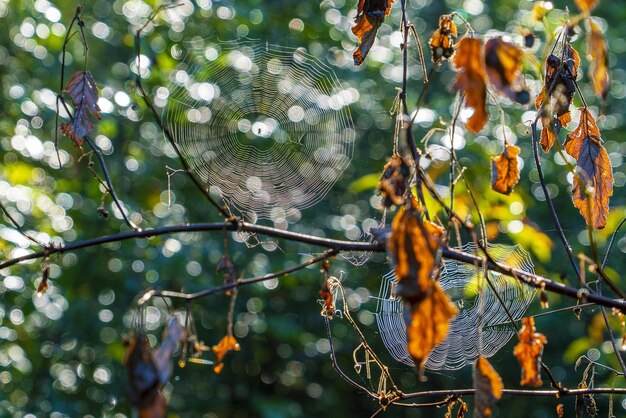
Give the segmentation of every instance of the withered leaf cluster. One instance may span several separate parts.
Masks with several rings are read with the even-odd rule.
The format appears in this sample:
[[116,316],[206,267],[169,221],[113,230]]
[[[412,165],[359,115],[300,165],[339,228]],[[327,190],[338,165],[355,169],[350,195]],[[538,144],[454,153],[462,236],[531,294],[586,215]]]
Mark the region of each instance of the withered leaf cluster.
[[542,123],[542,128],[540,144],[546,153],[551,148],[562,127],[566,126],[572,120],[570,108],[576,88],[575,83],[580,63],[580,58],[578,53],[568,42],[563,51],[562,58],[554,54],[549,55],[546,61],[546,71],[545,84],[535,101]]
[[226,335],[215,345],[211,348],[216,357],[216,360],[213,369],[216,374],[220,374],[224,366],[223,361],[224,358],[229,351],[240,351],[240,346],[236,340],[232,335]]
[[454,58],[454,64],[458,72],[454,82],[453,88],[465,94],[466,105],[475,111],[466,124],[468,131],[478,133],[488,121],[488,116],[486,106],[487,80],[493,85],[497,92],[523,105],[529,101],[529,94],[521,75],[522,61],[522,52],[519,47],[498,37],[490,39],[485,46],[480,38],[466,37],[459,42]]
[[438,255],[444,230],[439,226],[425,219],[417,201],[411,199],[408,207],[402,207],[393,219],[391,235],[388,241],[388,248],[395,265],[395,272],[398,279],[397,291],[410,309],[410,322],[407,326],[408,349],[416,364],[421,368],[430,351],[446,337],[450,320],[459,312],[433,277],[436,271]]
[[434,63],[437,64],[441,63],[443,59],[450,59],[454,53],[454,39],[458,36],[457,31],[457,27],[453,20],[452,16],[448,15],[441,15],[439,21],[439,25],[429,40],[429,44],[431,51],[431,58]]

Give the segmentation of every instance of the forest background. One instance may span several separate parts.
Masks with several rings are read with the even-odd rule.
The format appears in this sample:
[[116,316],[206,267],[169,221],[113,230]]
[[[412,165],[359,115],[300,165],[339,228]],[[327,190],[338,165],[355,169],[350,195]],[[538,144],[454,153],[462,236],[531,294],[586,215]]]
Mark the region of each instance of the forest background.
[[[285,269],[307,260],[320,249],[285,241],[248,248],[237,233],[190,233],[105,244],[50,258],[50,287],[42,298],[35,294],[43,272],[39,260],[0,271],[0,416],[131,416],[126,390],[123,336],[131,331],[137,297],[149,288],[196,291],[220,285],[224,278],[214,270],[224,252],[224,236],[238,275],[250,277]],[[336,239],[367,240],[363,234],[382,219],[377,190],[380,174],[393,149],[394,117],[390,115],[402,77],[402,62],[399,1],[380,29],[375,50],[361,67],[355,67],[351,58],[357,42],[351,30],[357,4],[347,1],[298,2],[201,0],[164,11],[143,35],[142,50],[151,64],[143,83],[151,93],[168,84],[176,63],[170,53],[174,46],[200,37],[226,40],[244,37],[305,50],[333,68],[344,87],[352,87],[354,102],[350,107],[357,134],[352,162],[323,201],[304,211],[288,229]],[[0,144],[2,151],[0,199],[25,228],[44,240],[60,237],[65,243],[129,230],[105,196],[106,219],[101,216],[102,191],[72,142],[62,136],[58,145],[65,165],[59,170],[55,148],[55,102],[61,75],[61,53],[66,31],[78,5],[65,2],[0,0],[0,75],[2,79],[0,109]],[[338,377],[333,368],[318,294],[323,278],[317,265],[277,280],[240,288],[236,305],[234,331],[242,350],[228,355],[223,373],[216,375],[210,366],[193,364],[177,369],[166,388],[171,416],[236,417],[369,416],[380,406]],[[132,68],[135,62],[134,34],[158,5],[152,1],[85,1],[82,12],[89,49],[88,67],[106,101],[93,135],[103,150],[117,193],[141,228],[224,220],[183,174],[173,172],[180,166],[168,151],[163,135],[137,94]],[[521,180],[509,197],[490,191],[490,158],[503,150],[498,111],[492,111],[492,121],[479,135],[467,134],[457,142],[457,155],[477,196],[493,242],[522,245],[531,254],[537,273],[572,285],[574,279],[553,225],[534,169],[528,123],[533,105],[504,104],[507,139],[521,147]],[[606,103],[595,98],[585,70],[580,85],[596,114],[615,174],[615,189],[607,228],[596,234],[601,255],[626,210],[623,157],[626,33],[623,26],[626,10],[617,2],[605,1],[593,11],[608,41],[611,84]],[[522,27],[533,30],[538,57],[544,49],[545,30],[553,31],[564,22],[563,9],[576,10],[572,1],[554,1],[555,10],[541,23],[530,18],[535,1],[409,0],[406,10],[425,46],[442,13],[458,12],[480,35],[499,30],[520,37]],[[428,382],[420,382],[414,370],[393,360],[379,340],[374,315],[381,277],[391,269],[384,254],[373,254],[368,264],[358,268],[340,257],[331,262],[330,273],[342,278],[358,323],[371,335],[369,341],[403,386],[411,391],[471,387],[470,367],[458,372],[427,373]],[[589,307],[578,317],[570,310],[537,318],[537,328],[550,339],[543,357],[557,381],[576,388],[584,370],[573,365],[582,354],[619,369],[598,308]],[[544,173],[566,234],[577,253],[590,251],[585,222],[571,203],[565,163],[553,152],[544,156]],[[455,73],[445,63],[433,73],[414,132],[417,139],[453,116],[456,95],[450,88]],[[225,334],[229,299],[218,293],[191,305],[199,338],[212,346]],[[505,396],[492,416],[523,417],[555,416],[556,399]],[[428,142],[432,157],[425,167],[437,184],[447,188],[449,156],[439,149],[450,144],[444,133],[436,133]],[[338,358],[350,370],[352,353],[358,341],[349,324],[338,320],[332,325]],[[507,385],[517,386],[519,371],[511,340],[491,361]],[[22,254],[28,246],[6,218],[0,230],[0,249],[5,260]],[[626,240],[621,233],[608,263],[610,276],[624,288]],[[413,41],[408,82],[408,103],[414,103],[425,85]],[[73,38],[68,45],[66,75],[82,69],[82,42]],[[162,306],[148,310],[146,328],[159,339],[167,310]],[[444,416],[444,409],[392,409],[390,416]],[[596,382],[625,388],[624,378],[597,367]],[[526,66],[524,72],[533,98],[541,86],[537,74]],[[572,41],[584,59],[587,50],[583,27]],[[572,305],[570,301],[550,294],[550,308]],[[460,194],[457,211],[472,207],[468,197]],[[601,416],[607,414],[608,398],[597,396]],[[626,409],[623,397],[614,397],[616,412]],[[542,311],[537,297],[528,310],[534,314]],[[573,412],[573,398],[565,409]]]

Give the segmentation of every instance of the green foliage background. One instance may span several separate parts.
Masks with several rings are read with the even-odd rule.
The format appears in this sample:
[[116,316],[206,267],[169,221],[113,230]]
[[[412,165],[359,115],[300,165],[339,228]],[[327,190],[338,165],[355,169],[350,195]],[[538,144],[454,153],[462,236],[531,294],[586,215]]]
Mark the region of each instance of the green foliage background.
[[[146,288],[199,290],[222,283],[214,267],[223,252],[223,234],[188,233],[105,245],[50,258],[52,288],[40,299],[34,294],[43,268],[39,261],[0,271],[0,416],[15,417],[133,416],[125,394],[122,336],[130,332],[135,298]],[[346,239],[344,226],[382,219],[375,195],[378,176],[392,150],[394,120],[390,115],[401,74],[399,3],[380,29],[377,45],[383,47],[360,68],[354,68],[351,57],[356,41],[351,32],[355,1],[200,1],[184,4],[157,19],[158,27],[149,26],[141,48],[152,63],[146,83],[152,94],[167,83],[176,63],[169,52],[196,37],[230,39],[242,36],[292,47],[303,47],[333,68],[344,84],[360,91],[359,99],[351,108],[357,131],[357,144],[352,164],[322,203],[305,211],[291,230]],[[0,199],[23,225],[43,240],[69,242],[127,230],[105,197],[109,220],[98,215],[103,192],[88,171],[88,160],[64,137],[58,142],[65,164],[59,171],[54,148],[54,100],[59,87],[63,38],[77,4],[41,0],[0,0],[0,67],[1,84],[0,116]],[[210,367],[191,364],[176,371],[166,390],[171,399],[169,416],[235,417],[370,416],[378,405],[339,378],[332,369],[318,295],[322,277],[316,266],[282,279],[274,290],[260,284],[241,289],[237,304],[235,333],[243,350],[228,356],[223,374],[215,376]],[[142,228],[221,220],[181,173],[172,175],[168,194],[168,167],[179,168],[176,160],[168,157],[164,138],[135,93],[131,65],[134,61],[133,34],[156,5],[153,1],[97,0],[83,3],[89,49],[88,67],[112,108],[97,126],[96,140],[103,148],[118,192]],[[532,108],[503,103],[509,140],[515,137],[525,163],[520,184],[509,198],[489,191],[490,157],[500,152],[498,108],[491,106],[491,124],[478,136],[465,134],[465,146],[457,151],[498,243],[520,243],[531,252],[538,273],[575,285],[540,191],[536,170],[532,168],[530,138],[525,123]],[[601,250],[625,213],[624,118],[626,90],[624,64],[626,11],[616,2],[604,2],[594,11],[609,42],[612,85],[606,105],[594,99],[586,71],[579,83],[588,101],[605,115],[599,123],[615,172],[616,185],[609,225],[597,235]],[[537,58],[544,51],[545,28],[554,29],[562,22],[562,11],[551,12],[543,25],[530,22],[531,1],[409,0],[408,15],[426,45],[440,14],[457,11],[482,35],[501,31],[519,37],[520,26],[530,27],[537,36]],[[340,258],[332,263],[332,273],[342,276],[364,330],[405,391],[470,387],[469,370],[428,374],[428,382],[419,382],[414,371],[392,360],[380,342],[373,316],[380,278],[390,268],[383,255],[374,255],[367,266],[355,267]],[[597,309],[585,308],[579,321],[570,311],[536,319],[538,327],[549,339],[544,357],[556,379],[573,388],[583,373],[573,363],[583,353],[617,368]],[[229,249],[238,270],[245,278],[283,269],[300,262],[319,249],[280,241],[278,250],[268,251],[262,246],[251,248],[230,238]],[[546,175],[565,230],[576,252],[590,250],[583,220],[570,202],[566,168],[553,151],[544,157]],[[456,95],[449,89],[454,74],[446,63],[433,74],[424,103],[431,115],[413,131],[417,139],[451,118]],[[227,298],[219,294],[192,305],[199,337],[211,346],[225,334]],[[494,411],[494,417],[553,417],[556,400],[505,397]],[[332,324],[339,361],[350,371],[352,351],[358,342],[348,324],[338,319]],[[519,373],[510,342],[492,361],[508,387],[518,387]],[[436,134],[428,141],[433,157],[427,170],[439,185],[447,187],[448,162],[437,149],[444,135]],[[5,219],[0,227],[0,249],[4,260],[24,253],[26,245]],[[410,48],[409,103],[414,103],[423,86],[414,41]],[[609,273],[621,284],[626,244],[622,233],[609,264]],[[66,75],[82,69],[82,47],[76,36],[69,42]],[[149,309],[148,328],[158,340],[166,309]],[[390,416],[444,416],[444,410],[395,408]],[[595,384],[624,386],[624,379],[599,368]],[[533,93],[539,92],[536,69],[529,65],[525,72]],[[555,8],[576,10],[572,1],[556,1]],[[577,36],[574,45],[585,56],[585,36]],[[550,295],[551,308],[572,303]],[[470,207],[461,189],[457,208]],[[601,415],[607,412],[607,398],[598,398]],[[573,399],[565,400],[566,416],[573,414]],[[540,312],[538,301],[532,303],[531,313]],[[622,399],[616,398],[616,410],[622,410]]]

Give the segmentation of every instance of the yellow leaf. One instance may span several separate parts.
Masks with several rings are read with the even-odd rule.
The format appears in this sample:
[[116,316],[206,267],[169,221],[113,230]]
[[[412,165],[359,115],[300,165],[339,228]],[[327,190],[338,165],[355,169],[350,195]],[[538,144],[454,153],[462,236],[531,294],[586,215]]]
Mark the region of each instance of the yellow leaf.
[[518,333],[519,342],[514,349],[514,354],[520,363],[522,370],[521,385],[527,385],[537,387],[542,386],[542,382],[540,370],[541,366],[541,358],[544,346],[547,342],[547,338],[542,333],[537,333],[534,324],[534,317],[526,317],[522,319],[523,328]]

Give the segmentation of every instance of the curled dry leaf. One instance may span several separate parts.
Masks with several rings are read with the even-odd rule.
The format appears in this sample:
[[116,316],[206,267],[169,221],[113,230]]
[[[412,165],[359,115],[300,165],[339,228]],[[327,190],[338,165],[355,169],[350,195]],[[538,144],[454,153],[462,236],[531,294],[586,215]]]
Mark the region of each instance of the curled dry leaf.
[[46,265],[43,270],[42,279],[39,284],[37,290],[37,296],[41,296],[46,292],[49,287],[48,280],[49,280],[50,270],[50,266]]
[[534,317],[526,317],[522,319],[522,328],[518,334],[519,341],[514,350],[514,354],[520,363],[522,370],[522,375],[520,384],[529,386],[538,387],[542,385],[541,372],[541,358],[545,344],[547,344],[547,339],[543,334],[535,332]]
[[580,57],[574,48],[568,43],[564,52],[564,62],[562,66],[562,59],[553,54],[549,55],[546,61],[546,74],[544,86],[535,101],[542,122],[541,145],[545,153],[551,148],[562,127],[566,126],[571,120],[570,107],[576,88],[575,82],[580,64]]
[[65,90],[72,101],[74,108],[74,114],[71,120],[61,125],[61,131],[78,146],[82,143],[84,137],[90,134],[93,129],[93,124],[91,117],[101,120],[100,113],[100,109],[97,103],[99,96],[98,90],[92,75],[89,71],[80,71],[75,73],[66,85]]
[[361,65],[369,52],[376,38],[377,31],[382,24],[385,18],[390,12],[393,0],[360,0],[357,9],[357,14],[355,18],[356,25],[352,28],[352,33],[358,37],[359,45],[353,56],[355,65]]
[[335,301],[332,293],[329,287],[328,281],[326,278],[319,293],[324,303],[321,313],[321,315],[331,319],[333,318],[335,311]]
[[422,219],[423,215],[416,201],[412,199],[410,208],[401,208],[393,219],[391,234],[387,242],[388,248],[395,265],[395,272],[398,279],[398,294],[404,299],[410,302],[423,296],[431,288],[433,272],[436,266],[436,254],[440,247],[443,228],[427,220]]
[[500,36],[487,41],[485,45],[485,58],[486,72],[490,83],[494,86],[497,91],[510,99],[524,105],[529,102],[530,98],[529,92],[525,85],[521,71],[523,59],[523,55],[522,50],[512,43],[506,42]]
[[448,332],[450,320],[458,313],[457,308],[453,305],[448,296],[441,288],[437,282],[431,280],[430,288],[422,299],[414,303],[412,307],[411,317],[411,321],[407,328],[408,346],[409,352],[417,365],[423,369],[423,364],[431,350],[446,338]]
[[496,157],[492,157],[492,189],[497,192],[507,195],[509,195],[519,180],[520,176],[517,158],[520,152],[520,147],[506,143],[503,152]]
[[466,105],[474,109],[474,113],[468,120],[466,125],[468,130],[474,133],[478,133],[488,121],[488,117],[486,107],[486,76],[484,66],[484,50],[482,40],[476,38],[464,37],[459,43],[454,58],[454,64],[458,72],[453,85],[453,88],[462,92],[465,94]]
[[218,344],[213,346],[212,349],[216,357],[216,360],[213,369],[216,374],[221,373],[224,365],[223,360],[226,355],[229,351],[240,351],[240,346],[232,335],[225,335],[218,343]]
[[608,92],[610,83],[609,79],[608,60],[608,48],[603,33],[593,19],[589,19],[588,44],[588,55],[591,62],[589,73],[595,94],[604,100],[606,99]]
[[383,173],[379,183],[379,190],[383,198],[383,205],[388,208],[394,205],[400,205],[404,203],[406,194],[409,188],[409,184],[410,169],[408,165],[401,156],[394,154],[389,162],[385,165]]
[[504,386],[500,376],[486,359],[481,356],[479,356],[474,366],[474,387],[476,391],[475,396],[475,401],[474,418],[481,418],[490,417],[492,413],[492,407],[496,401],[501,399]]
[[575,3],[580,10],[587,13],[594,9],[596,7],[600,0],[574,0]]
[[595,229],[601,229],[606,225],[609,209],[609,200],[613,193],[613,187],[614,179],[609,157],[606,149],[602,146],[600,132],[595,120],[588,108],[581,108],[580,122],[576,129],[569,134],[565,143],[565,151],[577,160],[576,173],[572,188],[574,206],[578,208],[588,225]]
[[457,36],[457,27],[453,20],[452,16],[448,15],[442,15],[439,19],[439,27],[435,31],[429,40],[429,44],[431,51],[431,58],[434,63],[437,64],[441,63],[443,59],[450,59],[454,53],[454,40]]

